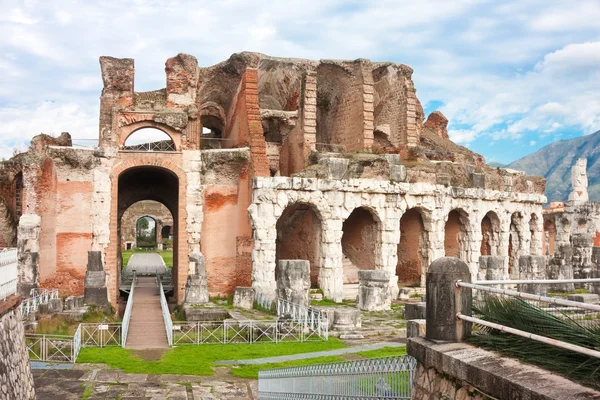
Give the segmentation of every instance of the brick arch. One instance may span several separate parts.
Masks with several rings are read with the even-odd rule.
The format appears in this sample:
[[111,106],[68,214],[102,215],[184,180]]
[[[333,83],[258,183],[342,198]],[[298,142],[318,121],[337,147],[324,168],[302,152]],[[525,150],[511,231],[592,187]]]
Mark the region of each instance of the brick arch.
[[353,209],[344,219],[342,227],[341,245],[343,258],[342,261],[344,276],[344,283],[358,283],[358,270],[365,270],[380,269],[382,264],[381,257],[381,251],[383,240],[382,220],[374,207],[364,206],[360,205]]
[[119,148],[122,148],[129,137],[139,130],[147,128],[152,128],[157,129],[163,132],[170,137],[175,145],[176,151],[181,151],[182,143],[181,132],[180,132],[165,124],[157,122],[150,120],[141,121],[135,122],[129,125],[124,126],[119,129]]
[[164,154],[144,153],[138,153],[133,157],[129,157],[115,165],[110,173],[111,187],[111,214],[109,226],[110,230],[110,241],[105,259],[105,269],[109,274],[108,284],[109,288],[109,300],[116,307],[119,294],[119,282],[120,270],[118,264],[119,239],[118,234],[119,219],[118,188],[119,178],[124,172],[134,168],[145,167],[151,167],[163,169],[175,175],[178,180],[178,193],[177,218],[173,221],[177,228],[177,250],[174,254],[173,271],[174,295],[178,304],[183,301],[184,291],[188,273],[187,260],[189,247],[187,238],[186,223],[187,216],[186,207],[187,178],[185,172],[175,163],[165,158]]
[[444,237],[444,245],[445,255],[459,258],[465,261],[468,259],[468,249],[469,231],[471,230],[469,214],[462,208],[454,208],[445,216]]

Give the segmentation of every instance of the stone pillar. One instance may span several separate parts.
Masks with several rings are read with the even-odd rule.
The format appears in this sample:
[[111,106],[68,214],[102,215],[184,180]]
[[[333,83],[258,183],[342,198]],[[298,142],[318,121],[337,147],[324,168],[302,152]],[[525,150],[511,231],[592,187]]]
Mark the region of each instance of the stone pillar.
[[242,308],[247,309],[253,309],[254,305],[255,297],[255,289],[251,287],[237,287],[234,289],[233,302],[233,306]]
[[322,225],[323,229],[321,248],[321,266],[319,274],[319,288],[322,289],[325,297],[339,303],[343,301],[343,273],[342,260],[343,256],[341,244],[342,233],[342,219],[338,217],[324,220]]
[[472,290],[456,288],[455,281],[460,280],[466,282],[471,282],[471,275],[468,265],[459,259],[452,257],[444,257],[436,260],[429,266],[426,278],[426,339],[459,342],[467,338],[471,332],[471,324],[460,320],[456,316],[459,312],[465,315],[471,315]]
[[[591,274],[592,264],[591,260],[592,256],[593,239],[589,234],[585,233],[586,234],[573,234],[571,237],[573,252],[572,262],[573,270],[573,275],[575,279],[584,279],[589,278]],[[576,288],[582,288],[586,285],[576,284]]]
[[[553,256],[546,256],[547,264],[547,269],[546,278],[555,280],[562,279],[573,279],[572,248],[570,245],[557,245]],[[575,286],[571,283],[566,284],[558,284],[548,285],[548,291],[566,292],[573,291]]]
[[[591,278],[600,278],[600,247],[592,247],[592,263],[593,265],[591,273]],[[593,293],[600,294],[600,284],[590,284],[590,291]]]
[[34,382],[25,341],[24,330],[24,326],[21,322],[22,318],[19,306],[21,299],[19,296],[11,296],[0,303],[0,398],[4,399],[33,400],[36,398],[35,393]]
[[18,286],[17,290],[18,294],[24,297],[29,297],[32,289],[39,288],[39,236],[41,228],[41,218],[36,214],[23,214],[19,221],[17,239],[18,263]]
[[86,275],[84,283],[85,284],[84,293],[84,300],[86,304],[94,304],[103,307],[109,307],[106,282],[106,274],[103,267],[101,251],[88,251],[88,259]]
[[310,262],[306,260],[280,260],[277,267],[277,287],[276,291],[277,297],[305,307],[310,305],[309,295],[310,285]]
[[357,307],[362,310],[366,311],[383,310],[389,310],[391,305],[392,297],[392,291],[390,287],[390,272],[385,270],[362,270],[358,272],[359,281],[358,298]]
[[576,162],[571,169],[571,182],[572,190],[568,197],[568,200],[573,202],[573,204],[582,204],[588,202],[589,198],[587,189],[588,185],[588,181],[586,169],[587,169],[587,159],[583,158],[579,158]]
[[198,252],[189,254],[189,272],[185,288],[184,304],[203,304],[209,302],[209,296],[204,255]]
[[[544,256],[536,256],[527,255],[519,257],[519,280],[537,280],[545,278],[546,260]],[[517,291],[541,295],[546,295],[547,291],[547,286],[538,284],[521,284],[517,286]]]
[[508,279],[505,273],[506,256],[479,256],[479,266],[478,280],[501,280]]

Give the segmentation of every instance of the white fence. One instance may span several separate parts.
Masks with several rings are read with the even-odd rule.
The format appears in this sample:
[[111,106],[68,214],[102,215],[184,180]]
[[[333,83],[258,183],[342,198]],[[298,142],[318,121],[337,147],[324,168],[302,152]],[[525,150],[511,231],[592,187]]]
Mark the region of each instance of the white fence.
[[0,300],[3,300],[7,297],[16,293],[17,291],[17,249],[11,247],[11,249],[0,250]]
[[263,371],[259,371],[258,390],[258,399],[263,400],[287,400],[312,399],[316,400],[351,399],[411,399],[414,375],[417,363],[416,359],[410,356],[396,356],[391,357],[334,363],[303,366]]
[[130,319],[133,305],[134,297],[134,293],[136,281],[136,276],[134,272],[131,284],[125,311],[123,316],[121,334],[122,335],[121,339],[122,347],[126,346],[127,337]]
[[315,335],[324,340],[328,340],[328,321],[326,316],[318,310],[309,307],[305,307],[289,301],[278,298],[276,306],[277,315],[280,317],[290,317],[295,322],[304,326],[306,331]]
[[58,289],[32,289],[32,296],[22,301],[20,305],[20,310],[24,320],[29,314],[38,310],[40,304],[47,304],[50,300],[59,298]]

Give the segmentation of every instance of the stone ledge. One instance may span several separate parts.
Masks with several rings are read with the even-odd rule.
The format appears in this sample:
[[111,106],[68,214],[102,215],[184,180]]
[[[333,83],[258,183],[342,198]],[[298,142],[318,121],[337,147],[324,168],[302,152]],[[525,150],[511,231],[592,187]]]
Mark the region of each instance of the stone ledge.
[[487,395],[500,399],[560,400],[571,399],[600,399],[600,392],[590,389],[538,367],[524,364],[515,359],[500,356],[496,353],[481,349],[465,343],[436,343],[420,337],[408,339],[407,353],[415,358],[427,368],[432,368],[455,379],[465,381]]
[[8,312],[15,309],[20,305],[22,301],[22,296],[12,295],[0,302],[0,316],[4,315]]

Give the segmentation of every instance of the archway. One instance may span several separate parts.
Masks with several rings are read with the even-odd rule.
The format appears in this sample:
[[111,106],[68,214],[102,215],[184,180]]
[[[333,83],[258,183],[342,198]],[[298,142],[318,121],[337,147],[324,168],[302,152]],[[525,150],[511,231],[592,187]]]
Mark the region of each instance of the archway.
[[521,229],[523,217],[520,212],[514,212],[511,217],[511,221],[509,229],[509,247],[508,245],[509,277],[512,279],[518,279],[519,275],[518,266],[522,248],[522,234]]
[[544,224],[544,237],[543,235],[544,243],[543,247],[544,249],[544,255],[554,256],[555,250],[557,232],[555,220],[554,216],[552,216],[547,219],[545,219]]
[[[121,256],[122,222],[124,213],[134,204],[145,200],[152,200],[165,206],[169,211],[173,218],[174,233],[173,237],[174,243],[178,243],[179,191],[179,179],[174,173],[162,167],[150,166],[138,166],[127,169],[118,176],[118,193],[117,238],[119,242],[118,249],[118,259],[122,260]],[[170,275],[177,277],[178,273],[177,269],[179,256],[178,251],[178,246],[174,245],[172,259],[173,268]],[[140,227],[140,221],[149,220],[149,216],[143,216],[136,220],[136,228],[140,228],[147,231],[149,228]],[[155,224],[153,235],[154,242],[156,245],[156,226]],[[123,262],[119,262],[119,268]],[[168,264],[167,259],[164,263]]]
[[376,269],[377,259],[381,249],[379,222],[371,211],[365,208],[361,207],[353,210],[352,212],[344,222],[342,228],[343,233],[341,241],[343,256],[342,262],[344,279],[344,283],[351,284],[358,283],[358,270],[371,270]]
[[148,249],[148,248],[152,249],[156,248],[158,243],[157,236],[157,224],[156,220],[152,217],[148,216],[141,216],[136,222],[136,236],[135,234],[137,248]]
[[406,211],[400,219],[400,241],[398,245],[398,259],[396,269],[396,273],[399,285],[420,285],[423,272],[423,266],[427,264],[427,258],[426,254],[427,248],[427,233],[425,230],[422,215],[420,209],[413,208]]
[[122,147],[122,150],[127,151],[175,151],[176,147],[175,143],[171,137],[165,132],[159,129],[150,127],[145,127],[134,131],[126,138]]
[[297,203],[287,206],[276,223],[277,232],[276,247],[276,266],[280,259],[293,259],[308,260],[310,263],[311,287],[317,288],[319,275],[321,264],[321,246],[322,222],[315,207],[309,204],[301,203]]
[[467,236],[468,216],[464,210],[459,209],[455,209],[449,212],[445,227],[445,238],[444,242],[445,256],[450,257],[456,257],[466,261],[466,248]]
[[481,243],[480,254],[483,256],[497,256],[499,253],[500,220],[496,213],[490,210],[483,218],[481,222],[482,241]]

